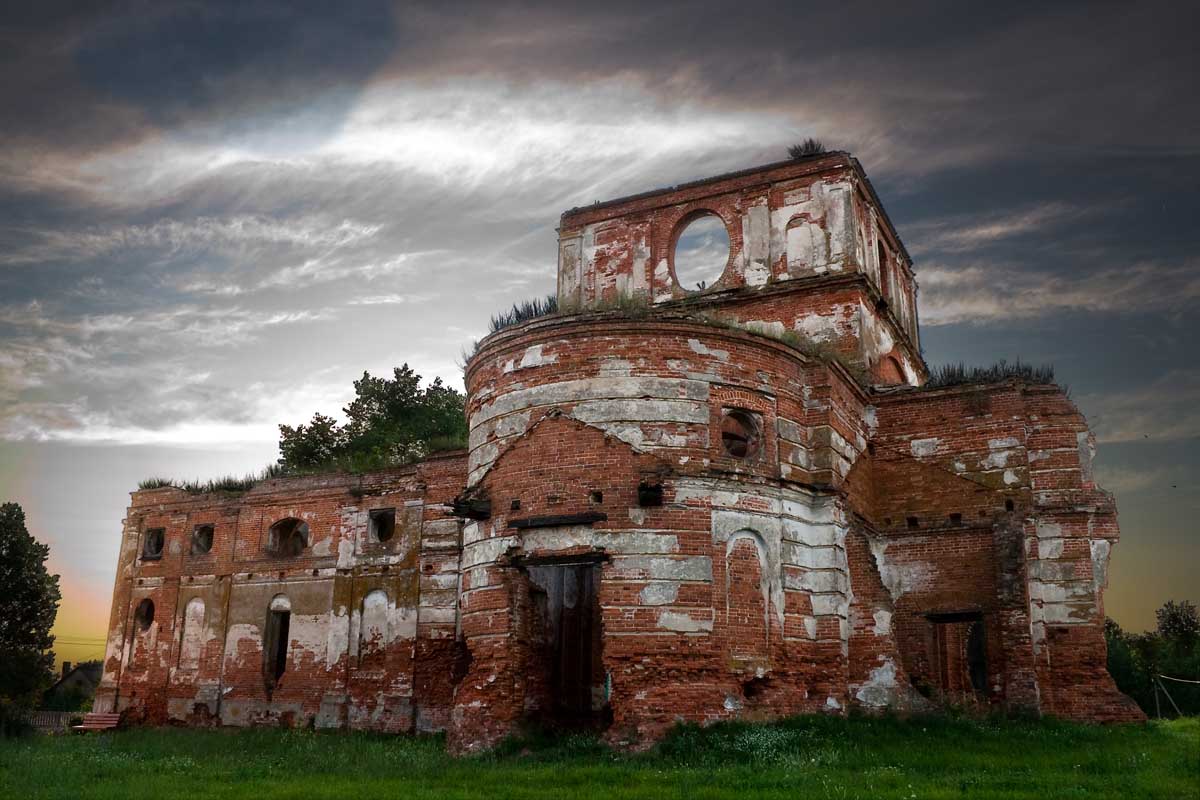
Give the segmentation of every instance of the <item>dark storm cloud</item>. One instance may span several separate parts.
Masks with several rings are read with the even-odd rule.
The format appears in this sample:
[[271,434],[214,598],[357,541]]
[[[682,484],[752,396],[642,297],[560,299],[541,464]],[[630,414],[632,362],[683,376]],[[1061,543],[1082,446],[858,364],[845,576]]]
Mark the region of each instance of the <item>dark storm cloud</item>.
[[1200,66],[1192,40],[1200,17],[1194,4],[1059,3],[964,4],[948,2],[805,4],[709,3],[589,4],[548,10],[495,4],[402,4],[398,23],[429,34],[396,53],[390,72],[404,77],[500,73],[534,81],[548,75],[588,80],[624,73],[634,75],[665,96],[696,96],[737,108],[820,109],[838,128],[825,129],[832,139],[898,169],[913,158],[925,165],[970,161],[1042,147],[1056,154],[1145,152],[1197,154],[1200,116],[1193,79]]
[[0,440],[38,441],[45,452],[86,446],[104,463],[138,467],[119,450],[144,443],[167,465],[196,444],[244,447],[261,462],[279,422],[298,423],[317,410],[335,414],[363,368],[380,373],[403,361],[457,383],[460,353],[499,306],[554,290],[555,223],[564,208],[778,159],[788,144],[811,135],[859,155],[917,263],[925,356],[932,362],[1053,361],[1102,440],[1100,473],[1119,493],[1127,541],[1178,546],[1188,512],[1164,487],[1200,474],[1196,456],[1200,271],[1200,107],[1195,3],[608,3],[604,4],[161,2],[8,4],[0,15]]
[[[174,127],[215,116],[235,126],[248,124],[238,115],[258,116],[265,112],[303,105],[330,89],[339,94],[342,107],[353,101],[353,94],[394,50],[393,14],[387,3],[364,0],[350,4],[314,2],[190,2],[159,0],[152,2],[87,2],[10,4],[0,18],[0,71],[6,77],[0,87],[0,102],[5,110],[0,127],[3,137],[73,150],[128,144],[161,127]],[[338,107],[325,107],[325,113],[305,121],[338,125]]]
[[[10,316],[33,309],[63,331],[34,326],[10,335],[25,349],[19,368],[56,364],[64,352],[115,365],[114,352],[137,352],[164,382],[176,367],[172,358],[136,346],[148,325],[161,340],[208,350],[226,343],[212,326],[227,325],[232,341],[256,341],[277,323],[304,328],[360,309],[403,305],[403,297],[452,295],[483,320],[489,300],[458,295],[456,283],[483,281],[502,297],[550,289],[554,217],[564,207],[776,157],[788,134],[815,133],[861,154],[917,259],[926,325],[947,326],[1044,316],[1069,311],[1187,314],[1198,292],[1189,223],[1195,212],[1196,103],[1183,103],[1195,57],[1186,33],[1191,11],[1090,4],[1076,7],[1002,4],[965,13],[957,4],[925,3],[897,7],[704,3],[537,7],[495,4],[356,4],[349,11],[325,4],[163,2],[78,5],[10,17],[3,29],[9,52],[2,98],[20,113],[5,115],[4,136],[40,158],[9,158],[0,179],[0,289]],[[94,375],[85,403],[102,416],[121,390],[119,368]],[[172,405],[151,380],[141,413],[122,406],[122,421],[153,426],[171,418],[151,410]],[[96,319],[141,321],[95,337]],[[199,403],[219,418],[234,404]],[[23,420],[37,399],[22,394]]]

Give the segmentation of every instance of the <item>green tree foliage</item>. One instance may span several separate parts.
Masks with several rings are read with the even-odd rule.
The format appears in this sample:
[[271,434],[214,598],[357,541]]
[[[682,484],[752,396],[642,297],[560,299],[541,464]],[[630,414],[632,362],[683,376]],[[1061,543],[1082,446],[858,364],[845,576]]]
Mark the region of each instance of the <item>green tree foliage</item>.
[[50,546],[37,542],[26,528],[24,511],[17,503],[4,503],[0,508],[0,729],[8,729],[6,721],[18,716],[18,712],[33,705],[53,679],[53,637],[50,632],[55,620],[60,599],[59,576],[48,574],[45,564]]
[[1165,603],[1156,613],[1158,634],[1165,640],[1181,648],[1192,650],[1200,638],[1200,617],[1194,604],[1188,601],[1177,602],[1172,600]]
[[1148,715],[1155,715],[1160,708],[1163,714],[1174,715],[1174,708],[1159,689],[1157,707],[1155,699],[1155,683],[1158,679],[1184,714],[1200,714],[1200,686],[1157,678],[1163,675],[1190,681],[1200,681],[1200,617],[1195,606],[1187,601],[1168,601],[1156,612],[1158,630],[1141,634],[1126,633],[1112,620],[1106,620],[1105,633],[1108,649],[1108,670],[1121,691],[1133,698]]
[[[82,686],[73,686],[69,688],[61,688],[54,692],[47,692],[44,696],[40,707],[45,710],[60,711],[85,711],[90,710],[95,689],[89,689]],[[84,669],[91,667],[95,668],[98,673],[103,664],[99,659],[78,663],[77,668]]]
[[442,384],[440,377],[422,388],[421,377],[405,364],[394,370],[392,379],[371,376],[368,372],[354,384],[356,398],[344,409],[347,419],[345,426],[318,412],[307,425],[290,426],[280,425],[280,466],[289,473],[332,469],[363,470],[416,461],[437,450],[465,445],[467,433],[463,394]]

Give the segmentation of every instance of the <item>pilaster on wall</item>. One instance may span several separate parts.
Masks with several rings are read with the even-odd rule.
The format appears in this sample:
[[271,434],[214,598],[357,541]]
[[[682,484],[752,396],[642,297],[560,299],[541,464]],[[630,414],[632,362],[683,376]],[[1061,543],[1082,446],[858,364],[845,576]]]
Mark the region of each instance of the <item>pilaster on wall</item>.
[[1031,387],[1026,390],[1028,412],[1027,443],[1033,504],[1025,528],[1025,546],[1029,562],[1029,589],[1032,643],[1044,711],[1063,717],[1093,720],[1129,721],[1145,718],[1134,702],[1118,691],[1106,669],[1103,599],[1109,557],[1119,535],[1113,497],[1095,484],[1092,467],[1096,443],[1083,417],[1065,395],[1048,387]]

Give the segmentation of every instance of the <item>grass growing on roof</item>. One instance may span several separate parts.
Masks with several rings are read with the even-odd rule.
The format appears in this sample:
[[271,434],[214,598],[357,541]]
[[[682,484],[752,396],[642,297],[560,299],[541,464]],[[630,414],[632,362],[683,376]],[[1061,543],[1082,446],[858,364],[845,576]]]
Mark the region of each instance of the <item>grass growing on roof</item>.
[[1022,362],[1019,358],[1011,363],[1003,359],[991,365],[968,367],[962,363],[942,365],[932,370],[924,388],[939,388],[975,384],[994,384],[1009,380],[1019,380],[1032,384],[1046,385],[1055,383],[1055,373],[1052,365],[1046,364],[1035,366]]
[[138,490],[148,490],[164,488],[175,488],[193,494],[218,493],[242,493],[248,491],[261,481],[273,478],[286,477],[292,475],[277,463],[266,465],[259,473],[239,476],[229,475],[207,480],[188,480],[180,481],[159,477],[151,477],[138,482]]
[[704,729],[693,726],[678,727],[661,745],[644,754],[617,753],[588,735],[544,735],[509,741],[492,753],[458,760],[445,754],[441,738],[269,729],[233,730],[141,729],[101,735],[44,737],[0,741],[0,795],[27,798],[256,798],[320,797],[325,798],[585,798],[854,798],[1173,798],[1197,796],[1200,722],[1194,718],[1136,726],[1083,726],[1051,721],[800,717],[772,724],[723,724]]
[[523,300],[515,304],[509,309],[498,312],[491,317],[489,324],[489,332],[493,333],[535,318],[558,312],[558,301],[556,295],[551,294],[544,297]]

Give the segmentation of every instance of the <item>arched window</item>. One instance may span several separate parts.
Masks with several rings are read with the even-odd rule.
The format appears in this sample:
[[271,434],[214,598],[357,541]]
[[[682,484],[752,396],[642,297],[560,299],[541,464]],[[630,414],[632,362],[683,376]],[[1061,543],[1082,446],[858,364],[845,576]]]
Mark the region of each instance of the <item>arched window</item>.
[[136,609],[134,619],[139,631],[143,632],[148,631],[154,620],[155,608],[153,601],[148,598],[141,600]]
[[205,554],[210,552],[212,548],[214,537],[214,526],[210,524],[202,524],[196,526],[193,532],[191,544],[191,554],[196,555]]
[[388,640],[387,622],[389,601],[385,591],[376,589],[370,592],[364,598],[362,604],[359,649],[359,662],[361,667],[382,667]]
[[290,617],[291,607],[290,602],[285,595],[275,595],[269,606],[263,640],[264,668],[264,680],[269,697],[286,671],[290,638]]
[[882,296],[886,299],[891,300],[892,289],[890,283],[890,270],[887,251],[885,246],[881,240],[877,242],[877,258],[879,269],[879,288]]
[[161,528],[151,528],[146,530],[143,541],[142,556],[142,560],[155,560],[162,558],[165,542],[165,529]]
[[179,668],[183,670],[193,670],[198,669],[204,640],[205,604],[203,599],[197,597],[191,599],[186,605],[181,626],[181,639],[179,661]]
[[299,556],[308,546],[309,540],[309,528],[307,523],[297,518],[285,518],[274,523],[269,530],[268,541],[268,549],[273,555],[291,557]]

